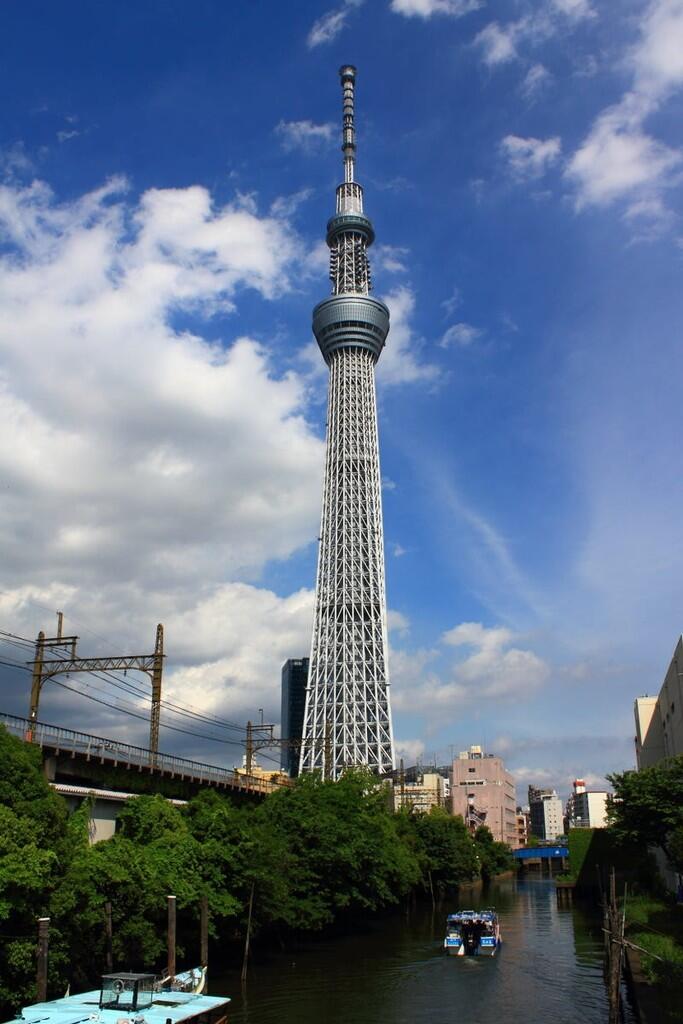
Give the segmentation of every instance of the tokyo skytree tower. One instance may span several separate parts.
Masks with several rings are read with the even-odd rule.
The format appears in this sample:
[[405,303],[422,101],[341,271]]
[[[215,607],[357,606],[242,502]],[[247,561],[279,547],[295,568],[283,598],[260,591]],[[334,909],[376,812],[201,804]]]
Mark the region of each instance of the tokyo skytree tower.
[[336,214],[328,221],[326,241],[329,247],[332,296],[318,304],[313,311],[313,330],[329,371],[326,458],[314,621],[299,771],[318,771],[335,780],[346,767],[364,766],[381,775],[394,767],[387,655],[387,628],[383,532],[374,369],[389,330],[389,311],[383,303],[370,296],[371,278],[367,249],[376,237],[370,220],[363,213],[363,189],[355,180],[354,90],[356,71],[351,65],[340,68],[343,97],[343,138],[344,180],[336,190]]

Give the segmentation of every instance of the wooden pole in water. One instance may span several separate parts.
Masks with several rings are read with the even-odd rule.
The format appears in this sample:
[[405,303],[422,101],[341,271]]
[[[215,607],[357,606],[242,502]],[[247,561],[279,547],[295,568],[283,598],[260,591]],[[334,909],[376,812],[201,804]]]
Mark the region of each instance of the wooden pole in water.
[[241,982],[245,983],[247,978],[248,960],[250,940],[250,935],[252,915],[255,883],[252,882],[249,904],[247,928],[245,940],[244,954],[241,975]]
[[104,905],[105,917],[105,945],[106,969],[107,973],[113,972],[113,940],[112,917],[112,906],[110,901],[106,901]]
[[167,937],[167,943],[168,955],[167,968],[169,976],[172,977],[176,975],[176,895],[169,895],[167,898],[167,918],[168,922]]
[[37,997],[37,1002],[45,1002],[47,998],[48,966],[49,932],[50,917],[42,917],[38,919],[38,938],[37,961],[36,979]]
[[610,876],[609,934],[608,979],[609,1024],[619,1024],[619,1007],[621,960],[621,944],[619,938],[620,925],[616,894],[615,870],[612,868]]
[[202,895],[200,905],[200,966],[208,970],[208,928],[209,920],[208,899],[207,895]]

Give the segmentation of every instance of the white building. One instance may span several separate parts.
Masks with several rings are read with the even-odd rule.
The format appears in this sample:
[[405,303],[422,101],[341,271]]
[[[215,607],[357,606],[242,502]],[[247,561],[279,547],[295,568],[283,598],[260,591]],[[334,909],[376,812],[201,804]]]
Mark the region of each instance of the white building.
[[569,798],[567,805],[566,815],[569,828],[603,828],[607,826],[607,807],[610,794],[606,791],[588,791],[582,779],[575,779],[573,785],[573,791]]
[[529,791],[530,821],[532,834],[538,838],[551,841],[564,834],[564,812],[562,802],[556,791],[549,789],[540,789],[530,786]]

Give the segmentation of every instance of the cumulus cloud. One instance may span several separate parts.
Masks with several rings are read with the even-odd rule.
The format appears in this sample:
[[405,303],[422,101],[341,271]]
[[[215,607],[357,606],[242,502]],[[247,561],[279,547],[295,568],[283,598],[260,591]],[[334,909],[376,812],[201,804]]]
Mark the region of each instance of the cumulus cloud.
[[421,739],[407,738],[401,739],[395,738],[395,753],[397,759],[403,759],[405,766],[416,764],[424,754],[424,743]]
[[[187,662],[182,678],[190,699],[202,700],[203,664],[215,666],[205,680],[214,706],[236,699],[238,686],[277,686],[278,659],[305,652],[310,621],[310,596],[277,597],[250,584],[270,558],[285,558],[315,537],[319,513],[323,444],[305,420],[306,386],[300,375],[275,373],[266,347],[245,335],[232,335],[226,318],[215,342],[201,336],[202,321],[218,313],[228,317],[245,288],[271,300],[291,288],[287,273],[304,257],[289,224],[273,216],[259,216],[249,201],[216,208],[205,188],[150,190],[137,200],[125,195],[125,182],[116,180],[69,203],[58,203],[45,184],[0,188],[0,231],[4,244],[0,267],[0,413],[0,472],[6,495],[0,508],[0,536],[4,537],[0,586],[9,595],[5,621],[20,625],[33,601],[59,608],[102,632],[117,628],[148,649],[157,621],[166,621],[169,649]],[[268,649],[268,669],[257,666],[259,647]],[[237,647],[252,650],[250,669]]]
[[435,15],[443,15],[455,17],[460,17],[481,7],[483,0],[391,0],[390,9],[395,13],[408,17],[419,17],[426,20]]
[[508,135],[501,140],[500,148],[515,178],[522,180],[536,179],[542,176],[546,171],[559,157],[561,149],[561,143],[559,137],[554,137],[543,140],[532,137],[524,138],[514,135]]
[[683,157],[681,150],[672,148],[646,131],[645,122],[683,82],[683,0],[650,0],[641,21],[639,39],[626,56],[626,64],[632,71],[632,85],[619,102],[602,111],[569,162],[566,173],[576,188],[576,203],[578,208],[590,205],[607,205],[619,199],[625,199],[634,204],[657,201],[663,190],[678,181],[673,172],[679,168]]
[[280,138],[283,148],[288,151],[299,149],[307,150],[321,142],[328,142],[333,136],[336,129],[332,123],[317,124],[310,120],[292,121],[288,122],[281,120],[275,128],[275,132]]
[[518,23],[512,23],[503,27],[497,22],[491,22],[478,33],[474,41],[481,51],[484,63],[490,67],[506,63],[517,58],[516,40],[519,34]]
[[454,346],[463,348],[468,347],[481,337],[484,333],[482,329],[464,322],[460,322],[448,328],[443,335],[439,343],[440,347],[447,348]]
[[514,645],[517,638],[514,632],[504,627],[487,628],[482,623],[465,622],[444,633],[441,639],[442,649],[455,648],[459,655],[447,670],[439,672],[429,667],[439,655],[437,650],[392,653],[392,676],[394,683],[394,703],[398,709],[419,706],[442,718],[469,704],[490,700],[517,700],[527,698],[546,683],[550,675],[549,665],[532,651]]
[[307,39],[307,44],[310,49],[326,44],[334,40],[346,25],[349,15],[353,9],[362,6],[365,0],[346,0],[341,6],[327,12],[315,21],[309,32]]
[[433,382],[440,376],[440,369],[435,365],[421,360],[423,341],[415,335],[410,322],[415,306],[415,294],[408,286],[401,286],[383,297],[390,311],[391,323],[388,339],[377,368],[378,381],[385,385],[394,385],[418,382]]
[[574,153],[568,165],[567,173],[577,186],[577,206],[596,205],[607,205],[615,200],[642,190],[650,191],[665,186],[670,174],[681,162],[682,154],[649,135],[643,130],[644,108],[631,93],[619,104],[602,112],[581,145]]

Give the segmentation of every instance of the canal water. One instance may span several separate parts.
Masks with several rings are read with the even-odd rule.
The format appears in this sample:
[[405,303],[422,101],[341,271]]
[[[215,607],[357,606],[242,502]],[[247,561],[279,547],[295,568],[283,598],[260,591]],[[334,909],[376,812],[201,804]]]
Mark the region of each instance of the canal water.
[[[469,892],[433,913],[429,905],[371,923],[362,934],[311,941],[291,952],[280,953],[252,963],[246,988],[241,988],[237,971],[212,980],[212,991],[232,995],[231,1024],[462,1024],[606,1024],[608,1012],[602,969],[603,946],[600,920],[579,907],[558,908],[553,881],[545,879],[511,879],[494,883],[488,890]],[[445,957],[442,946],[446,913],[451,910],[495,906],[500,917],[503,945],[493,959]],[[625,1024],[636,1021],[627,1003],[624,1014]]]

